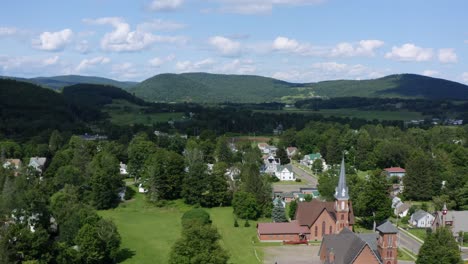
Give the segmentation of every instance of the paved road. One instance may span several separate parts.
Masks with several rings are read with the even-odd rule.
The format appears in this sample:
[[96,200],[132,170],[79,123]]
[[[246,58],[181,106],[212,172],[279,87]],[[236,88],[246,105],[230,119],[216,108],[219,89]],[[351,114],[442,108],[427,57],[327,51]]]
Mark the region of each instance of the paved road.
[[317,187],[318,182],[316,177],[315,177],[310,173],[305,171],[296,165],[294,164],[292,164],[292,168],[297,178],[299,178],[303,179],[308,182],[308,186],[311,187]]
[[398,234],[399,238],[399,246],[404,247],[414,254],[417,255],[422,245],[422,243],[421,243],[405,233],[405,232],[402,231],[400,229]]

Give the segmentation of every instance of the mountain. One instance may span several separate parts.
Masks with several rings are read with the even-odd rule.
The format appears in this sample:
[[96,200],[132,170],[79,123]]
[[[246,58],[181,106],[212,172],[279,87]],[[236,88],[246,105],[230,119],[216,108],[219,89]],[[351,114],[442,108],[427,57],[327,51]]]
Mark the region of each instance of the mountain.
[[123,82],[110,79],[106,78],[91,76],[69,75],[62,75],[64,76],[42,77],[29,78],[7,77],[1,77],[6,78],[13,79],[21,81],[30,82],[44,87],[53,89],[58,90],[66,86],[83,83],[94,84],[109,85],[124,89],[128,89],[136,85],[138,82]]
[[382,78],[367,80],[338,80],[304,84],[298,83],[291,83],[271,78],[251,75],[228,75],[201,73],[184,73],[182,74],[160,74],[146,80],[129,89],[135,95],[148,101],[171,102],[188,102],[209,103],[230,102],[247,103],[270,102],[274,101],[279,102],[293,101],[317,96],[322,97],[368,97],[387,98],[391,97],[404,98],[445,99],[459,99],[468,100],[468,86],[456,82],[414,74],[406,74],[390,75]]
[[301,93],[297,86],[303,86],[266,77],[247,75],[230,75],[199,73],[184,73],[182,74],[163,74],[157,75],[142,82],[129,90],[139,97],[149,101],[170,102],[183,102],[216,103],[229,101],[232,102],[268,102],[281,100],[282,96],[293,96]]

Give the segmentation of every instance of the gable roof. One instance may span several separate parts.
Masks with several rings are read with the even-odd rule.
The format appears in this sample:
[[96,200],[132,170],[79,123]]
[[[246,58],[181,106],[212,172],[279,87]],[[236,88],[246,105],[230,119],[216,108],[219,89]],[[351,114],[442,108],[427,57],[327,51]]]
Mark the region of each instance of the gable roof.
[[16,168],[19,168],[20,167],[22,162],[21,161],[20,159],[6,159],[3,165],[4,168],[6,168],[12,165]]
[[[334,202],[325,202],[315,199],[310,202],[303,202],[299,203],[296,212],[296,217],[295,217],[298,221],[299,225],[305,225],[311,227],[322,213],[325,209],[330,215],[335,222],[336,218],[335,206]],[[351,201],[348,201],[349,211],[349,217],[348,221],[352,226],[354,223],[354,215]]]
[[310,230],[306,227],[305,226],[301,226],[296,222],[298,221],[291,221],[293,222],[275,223],[258,223],[257,226],[258,233],[261,235],[270,234],[298,234],[302,233],[305,234],[309,234]]
[[427,215],[429,214],[429,213],[425,211],[420,209],[413,213],[412,217],[411,215],[412,220],[418,221],[423,218]]
[[29,166],[35,166],[33,165],[37,164],[37,166],[44,166],[46,162],[46,158],[44,157],[31,157],[30,159]]
[[387,234],[394,234],[398,233],[398,229],[392,224],[388,221],[386,221],[386,222],[377,227],[376,230],[382,233]]
[[[319,253],[321,252],[323,247],[325,247],[327,254],[332,250],[335,252],[335,264],[345,264],[352,263],[359,255],[367,245],[375,255],[378,261],[381,263],[381,261],[377,251],[374,251],[377,247],[375,242],[371,242],[373,241],[372,235],[375,237],[376,234],[365,235],[361,237],[346,228],[344,228],[339,234],[325,235],[322,241]],[[328,261],[324,262],[328,264]]]
[[311,160],[317,159],[321,159],[322,157],[320,153],[314,153],[306,155]]
[[276,165],[276,170],[279,172],[284,171],[282,170],[286,169],[290,172],[294,172],[292,170],[292,166],[290,164],[284,165],[278,165],[280,164]]
[[383,169],[387,172],[392,173],[405,173],[406,171],[406,170],[400,167],[389,167],[391,168],[387,168]]

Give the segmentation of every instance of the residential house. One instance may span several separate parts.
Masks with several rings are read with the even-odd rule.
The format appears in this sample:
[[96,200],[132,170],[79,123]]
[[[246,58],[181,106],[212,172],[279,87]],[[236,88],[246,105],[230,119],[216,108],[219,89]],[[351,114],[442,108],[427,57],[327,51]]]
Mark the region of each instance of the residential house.
[[42,173],[45,167],[45,166],[47,159],[44,157],[31,157],[29,162],[28,167],[32,167],[33,168],[40,173]]
[[287,147],[286,150],[288,158],[292,159],[291,158],[298,152],[298,149],[295,147]]
[[22,163],[20,159],[6,159],[4,163],[3,164],[3,168],[8,169],[6,168],[10,168],[16,170],[17,170],[21,167]]
[[388,168],[385,168],[384,170],[388,178],[395,176],[401,178],[405,176],[406,172],[406,170],[400,167],[392,167]]
[[276,156],[277,147],[275,146],[271,146],[266,143],[258,143],[258,147],[262,153],[263,154],[270,155],[274,157],[275,156]]
[[142,184],[140,183],[138,187],[138,192],[141,193],[146,193],[149,191],[145,188],[144,188]]
[[125,176],[128,175],[127,166],[127,165],[121,162],[120,161],[119,170],[120,170],[120,174]]
[[407,203],[401,203],[397,205],[397,206],[394,210],[394,214],[400,217],[401,218],[407,216],[408,213],[410,208],[411,208],[411,204]]
[[108,137],[104,135],[100,135],[98,134],[94,135],[90,135],[86,133],[85,134],[80,136],[83,140],[89,141],[93,141],[106,140],[108,139]]
[[425,228],[432,227],[433,222],[435,218],[433,215],[423,210],[418,210],[412,214],[410,220],[410,224],[415,227],[421,228]]
[[271,155],[264,159],[264,163],[265,167],[264,168],[264,172],[270,174],[274,174],[277,172],[278,166],[279,164],[280,166],[280,159],[278,158],[276,158],[272,155]]
[[293,172],[292,167],[289,163],[288,165],[281,166],[283,165],[278,165],[276,166],[276,170],[274,173],[277,178],[281,181],[293,181],[296,179]]
[[235,167],[233,167],[226,169],[225,177],[226,176],[232,181],[236,180],[240,176],[240,172],[241,172],[239,168]]
[[357,234],[346,228],[337,234],[333,234],[325,235],[320,246],[318,255],[320,256],[321,263],[326,264],[398,264],[397,243],[397,236],[398,230],[390,222],[386,222],[376,228],[377,233]]
[[349,201],[349,194],[348,187],[346,183],[345,165],[343,159],[341,164],[341,168],[338,185],[335,190],[335,195],[336,201],[332,202],[325,202],[315,199],[310,202],[302,202],[298,204],[295,217],[296,221],[277,226],[273,225],[278,223],[261,223],[257,226],[259,239],[263,241],[274,240],[298,240],[302,238],[309,240],[321,240],[325,235],[338,233],[342,230],[347,228],[351,230],[354,223],[354,214],[351,201]]
[[302,160],[300,161],[302,165],[311,166],[315,160],[320,159],[322,159],[322,157],[320,153],[311,153],[313,154],[308,154],[304,156]]

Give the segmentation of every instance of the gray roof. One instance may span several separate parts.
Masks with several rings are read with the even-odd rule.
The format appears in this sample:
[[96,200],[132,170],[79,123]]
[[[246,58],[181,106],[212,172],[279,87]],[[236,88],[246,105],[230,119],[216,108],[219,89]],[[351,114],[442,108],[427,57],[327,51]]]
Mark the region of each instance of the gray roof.
[[412,220],[417,221],[418,221],[424,217],[428,214],[430,214],[423,210],[417,210],[416,213],[415,211],[411,217]]
[[39,166],[44,166],[46,161],[46,158],[44,157],[31,157],[30,159],[29,166],[33,166],[34,165],[33,163],[37,164]]
[[293,172],[292,169],[292,165],[288,164],[286,165],[276,165],[276,168],[279,173],[281,171],[285,168],[287,168],[289,172]]
[[398,229],[392,224],[388,221],[386,221],[386,222],[377,227],[376,230],[382,233],[398,233]]
[[378,241],[379,235],[376,233],[363,233],[361,234],[357,234],[362,240],[366,242],[374,253],[379,259],[381,262],[381,257],[379,252],[378,251]]
[[348,187],[346,183],[345,163],[344,158],[343,156],[341,164],[339,180],[338,185],[335,190],[335,198],[338,200],[349,200],[349,196]]
[[454,233],[458,233],[460,231],[468,232],[468,220],[467,222],[468,216],[468,210],[464,210],[466,211],[448,211],[446,218],[446,221],[454,221],[453,225],[452,230]]
[[[376,241],[372,238],[376,238],[377,234],[373,234],[357,235],[345,227],[339,234],[329,235],[325,235],[322,242],[321,247],[326,245],[326,249],[327,255],[332,249],[335,253],[335,264],[344,264],[351,263],[356,258],[367,244],[376,254],[378,252],[373,250],[377,248]],[[376,255],[380,262],[380,258],[378,254]],[[324,262],[327,264],[330,262],[326,261]]]

